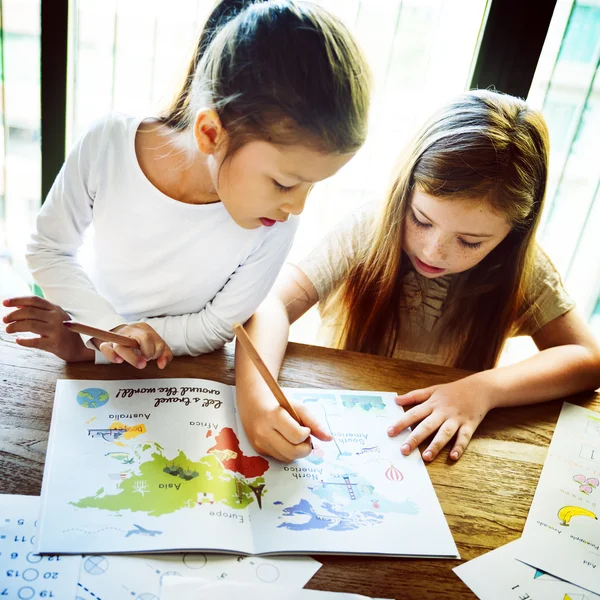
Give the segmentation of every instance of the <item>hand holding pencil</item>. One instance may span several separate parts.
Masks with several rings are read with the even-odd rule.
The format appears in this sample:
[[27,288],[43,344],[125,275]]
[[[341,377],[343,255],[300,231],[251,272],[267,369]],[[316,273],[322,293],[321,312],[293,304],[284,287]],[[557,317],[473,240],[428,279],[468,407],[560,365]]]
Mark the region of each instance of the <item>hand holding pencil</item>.
[[[244,427],[255,449],[262,453],[267,454],[286,462],[305,456],[314,448],[310,438],[310,434],[323,441],[331,441],[332,437],[309,412],[299,406],[295,408],[289,401],[264,362],[241,323],[236,323],[232,328],[238,340],[278,403],[279,407],[275,409],[267,402],[237,402]],[[238,400],[241,400],[243,390],[238,389]],[[278,408],[284,408],[285,414]],[[252,416],[247,416],[249,410]],[[282,417],[287,413],[286,418]]]
[[92,336],[95,344],[105,357],[112,363],[120,363],[127,362],[139,369],[145,368],[149,360],[156,360],[158,368],[162,369],[172,360],[173,355],[169,347],[153,328],[145,323],[138,323],[122,325],[112,331],[107,331],[72,321],[64,321],[63,325],[72,331],[82,334]]

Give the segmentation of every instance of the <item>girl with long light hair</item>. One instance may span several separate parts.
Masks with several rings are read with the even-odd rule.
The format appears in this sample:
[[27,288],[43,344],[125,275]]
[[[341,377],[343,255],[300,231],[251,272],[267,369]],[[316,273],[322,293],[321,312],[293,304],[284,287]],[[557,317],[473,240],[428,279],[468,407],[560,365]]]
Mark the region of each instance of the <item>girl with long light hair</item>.
[[[248,330],[274,373],[278,373],[284,354],[290,325],[317,302],[321,316],[320,341],[328,346],[474,370],[474,374],[452,383],[412,391],[397,398],[397,403],[409,410],[387,430],[391,437],[416,424],[401,450],[406,455],[430,435],[435,435],[422,456],[429,461],[456,435],[449,457],[459,459],[480,422],[491,408],[546,401],[600,386],[600,348],[584,321],[577,314],[554,267],[535,241],[547,186],[549,142],[544,118],[520,99],[490,91],[475,91],[466,93],[437,112],[416,135],[399,162],[390,191],[381,207],[368,207],[345,220],[306,259],[285,269],[271,294],[248,323]],[[287,461],[310,453],[307,436],[311,433],[324,440],[330,437],[308,413],[303,416],[309,427],[300,427],[277,405],[241,348],[237,348],[237,398],[242,422],[254,448]],[[530,334],[541,352],[520,363],[500,368],[495,366],[507,337]]]

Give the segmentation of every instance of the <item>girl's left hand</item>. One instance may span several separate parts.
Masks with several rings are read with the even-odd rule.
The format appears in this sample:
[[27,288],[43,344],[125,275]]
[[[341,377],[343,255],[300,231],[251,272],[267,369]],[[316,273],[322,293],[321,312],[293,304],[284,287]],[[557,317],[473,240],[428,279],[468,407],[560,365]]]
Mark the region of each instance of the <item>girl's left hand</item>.
[[458,434],[449,455],[451,459],[456,460],[462,456],[474,432],[489,410],[493,407],[491,386],[476,374],[451,383],[415,390],[403,395],[397,396],[396,403],[404,407],[411,407],[397,423],[388,429],[388,434],[393,437],[414,424],[420,422],[409,435],[401,449],[402,455],[408,455],[424,440],[437,431],[436,435],[422,455],[424,461],[432,461],[455,434]]

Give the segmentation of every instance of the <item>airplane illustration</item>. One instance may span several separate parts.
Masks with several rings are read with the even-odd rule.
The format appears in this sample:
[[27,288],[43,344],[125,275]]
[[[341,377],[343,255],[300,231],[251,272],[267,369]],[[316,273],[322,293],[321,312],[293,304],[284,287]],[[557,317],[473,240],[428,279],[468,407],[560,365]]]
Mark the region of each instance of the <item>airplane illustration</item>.
[[155,536],[163,533],[162,531],[154,530],[149,530],[137,524],[133,524],[136,529],[131,529],[126,533],[125,537],[129,537],[131,535],[137,534],[149,536]]

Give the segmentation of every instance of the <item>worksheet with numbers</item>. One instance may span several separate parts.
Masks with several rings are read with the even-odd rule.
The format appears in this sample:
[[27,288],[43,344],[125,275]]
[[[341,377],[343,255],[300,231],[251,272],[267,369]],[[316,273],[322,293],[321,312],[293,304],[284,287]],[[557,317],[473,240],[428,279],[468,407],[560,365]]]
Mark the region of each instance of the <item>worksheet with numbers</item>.
[[81,562],[81,556],[41,556],[35,553],[35,537],[39,506],[39,496],[0,495],[0,600],[29,600],[47,598],[58,600],[75,598],[78,574]]

